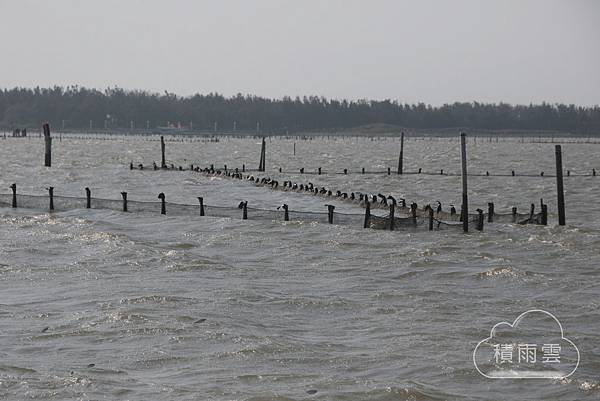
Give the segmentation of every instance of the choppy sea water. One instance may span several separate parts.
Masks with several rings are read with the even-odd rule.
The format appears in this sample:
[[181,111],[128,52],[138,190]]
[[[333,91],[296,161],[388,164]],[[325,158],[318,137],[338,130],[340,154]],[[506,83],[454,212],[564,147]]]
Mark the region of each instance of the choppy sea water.
[[[80,209],[63,212],[0,208],[0,397],[4,399],[77,400],[81,399],[174,400],[510,400],[539,399],[600,400],[600,287],[600,212],[597,206],[600,177],[566,177],[567,227],[556,226],[555,179],[550,177],[469,177],[471,209],[495,202],[497,211],[522,210],[542,198],[549,204],[549,226],[487,224],[483,233],[437,232],[391,232],[316,223],[167,216]],[[170,201],[193,204],[200,195],[211,205],[234,205],[245,199],[253,206],[273,209],[285,202],[295,209],[326,211],[324,198],[254,187],[248,183],[187,172],[128,170],[129,161],[149,163],[160,160],[159,142],[134,138],[77,140],[65,138],[54,141],[52,169],[43,168],[43,143],[39,138],[0,140],[0,193],[9,193],[8,185],[17,182],[19,193],[44,195],[48,186],[54,186],[56,195],[84,196],[83,187],[91,187],[93,196],[116,199],[126,190],[131,200],[153,200],[163,191]],[[497,322],[513,320],[528,309],[544,309],[561,321],[566,336],[579,346],[581,358],[577,371],[566,379],[488,379],[479,374],[472,363],[473,350]],[[274,178],[308,181],[307,176],[276,173],[278,168],[317,170],[382,170],[396,166],[399,142],[393,139],[335,138],[306,139],[267,139],[267,175]],[[345,191],[380,192],[424,204],[440,200],[444,206],[460,203],[460,177],[423,175],[333,175],[310,176],[311,182]],[[497,173],[554,171],[554,145],[514,141],[496,142],[468,140],[469,171]],[[219,142],[167,142],[167,160],[176,164],[258,166],[260,139],[223,139]],[[456,139],[420,140],[409,138],[405,144],[405,170],[459,172],[459,144]],[[599,167],[598,145],[563,144],[564,167],[574,174],[588,174]],[[361,212],[357,206],[337,203],[339,210]]]

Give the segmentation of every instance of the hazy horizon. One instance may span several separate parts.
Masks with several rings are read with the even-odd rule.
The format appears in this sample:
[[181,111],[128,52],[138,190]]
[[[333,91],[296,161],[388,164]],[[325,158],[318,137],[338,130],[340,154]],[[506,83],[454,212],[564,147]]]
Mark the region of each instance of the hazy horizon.
[[600,57],[596,42],[600,35],[600,1],[505,1],[483,2],[467,0],[452,2],[428,1],[416,3],[401,1],[305,1],[301,3],[266,0],[248,2],[233,0],[217,2],[180,0],[166,3],[140,0],[91,2],[59,0],[53,2],[0,0],[0,12],[8,18],[0,26],[1,42],[0,50],[5,62],[0,65],[0,88],[77,85],[101,90],[111,87],[188,96],[198,93],[218,93],[228,97],[241,93],[273,98],[317,95],[337,99],[389,99],[404,103],[423,103],[437,106],[446,103],[467,102],[523,104],[560,103],[592,106],[600,104]]

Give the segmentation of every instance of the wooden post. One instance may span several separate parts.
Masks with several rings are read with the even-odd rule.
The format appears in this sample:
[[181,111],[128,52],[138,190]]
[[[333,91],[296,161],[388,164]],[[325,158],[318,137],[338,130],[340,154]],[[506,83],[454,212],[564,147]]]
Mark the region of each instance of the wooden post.
[[121,193],[123,200],[123,212],[127,212],[128,211],[127,204],[127,192],[121,192]]
[[543,203],[543,200],[541,203],[541,224],[543,225],[547,225],[547,205]]
[[10,185],[10,187],[12,191],[12,208],[17,208],[17,198],[16,187],[16,183],[14,183]]
[[393,201],[390,205],[390,216],[389,225],[390,231],[392,231],[394,230],[395,220],[395,216],[394,218],[395,212],[395,205]]
[[321,175],[322,171],[320,166],[318,169],[318,175]]
[[294,141],[293,148],[293,154],[296,155],[296,144]]
[[397,174],[403,174],[403,158],[404,138],[404,132],[401,132],[400,149],[398,164]]
[[242,172],[245,172],[245,164],[243,164],[242,167]]
[[328,208],[328,222],[329,224],[333,224],[333,219],[335,206],[331,205],[326,205]]
[[512,207],[512,221],[514,224],[517,220],[517,207]]
[[477,209],[478,215],[478,219],[476,228],[478,231],[482,231],[483,230],[484,222],[483,210],[481,209]]
[[387,169],[387,174],[390,175],[391,173],[391,169],[389,166]]
[[289,221],[289,215],[288,206],[287,204],[283,204],[284,216],[284,221]]
[[161,214],[164,215],[166,214],[166,209],[165,194],[161,192],[158,196],[159,199],[161,199]]
[[266,161],[265,159],[266,155],[266,142],[264,136],[262,139],[261,149],[261,153],[259,165],[259,171],[263,172],[265,171]]
[[204,208],[203,197],[198,197],[197,199],[199,200],[200,208],[200,216],[205,216],[205,212]]
[[52,138],[50,135],[50,128],[48,123],[44,123],[43,126],[44,137],[45,145],[45,164],[43,164],[47,167],[51,167],[51,163],[52,153],[51,149],[52,145]]
[[242,206],[243,214],[242,219],[245,220],[247,220],[247,201],[246,201],[244,202],[243,203],[243,208]]
[[54,187],[49,187],[48,189],[47,187],[49,194],[49,210],[52,211],[54,210],[53,195],[53,193]]
[[91,192],[90,188],[86,187],[85,189],[86,195],[86,208],[91,208]]
[[162,136],[160,137],[161,145],[161,168],[166,168],[165,150],[165,146],[164,137]]
[[488,222],[493,222],[494,214],[494,204],[493,202],[489,202],[488,205]]
[[565,211],[564,191],[563,184],[562,154],[561,145],[555,145],[556,169],[556,175],[557,181],[556,188],[557,186],[558,215],[559,225],[563,226],[566,224]]
[[416,203],[412,202],[414,203],[411,203],[411,212],[413,223],[413,224],[416,228],[417,224],[417,218],[416,214],[417,208],[418,207]]
[[367,199],[367,201],[365,201],[365,209],[364,228],[369,228],[370,226],[370,203]]
[[530,207],[529,223],[532,223],[533,221],[533,217],[535,210],[535,205],[533,202]]
[[433,230],[434,216],[434,212],[433,208],[429,208],[429,231],[431,231]]
[[467,183],[467,170],[466,147],[466,134],[461,132],[460,136],[461,140],[461,170],[462,192],[462,206],[461,211],[462,215],[463,229],[464,232],[468,232],[468,206]]

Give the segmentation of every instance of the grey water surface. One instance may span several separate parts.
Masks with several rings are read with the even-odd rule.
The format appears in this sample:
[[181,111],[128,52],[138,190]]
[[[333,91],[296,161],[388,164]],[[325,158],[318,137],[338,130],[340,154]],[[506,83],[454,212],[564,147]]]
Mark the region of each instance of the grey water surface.
[[[471,210],[493,201],[500,213],[517,205],[522,212],[542,198],[549,206],[549,226],[488,224],[482,233],[407,231],[392,232],[318,223],[133,213],[83,208],[51,213],[46,210],[0,208],[0,398],[8,400],[530,400],[600,400],[600,209],[600,177],[565,176],[567,227],[557,227],[555,179],[551,177],[468,177]],[[19,194],[45,195],[47,186],[55,186],[55,195],[83,196],[85,186],[100,198],[120,199],[120,191],[128,191],[130,200],[155,200],[160,191],[172,202],[195,204],[201,195],[207,204],[233,206],[245,199],[251,206],[274,210],[284,202],[292,209],[325,212],[329,199],[256,187],[246,182],[188,172],[129,170],[128,163],[160,161],[160,146],[156,138],[54,139],[53,167],[43,168],[43,141],[37,137],[0,139],[0,193],[10,193],[9,185],[17,182]],[[292,172],[304,166],[307,171],[380,170],[397,166],[398,139],[341,138],[289,139],[267,139],[267,176],[322,185],[344,191],[380,192],[420,203],[460,204],[460,177],[431,175],[341,174],[308,175],[276,173],[279,167]],[[555,315],[582,355],[575,374],[564,379],[495,380],[482,377],[473,366],[473,350],[497,322],[513,320],[528,309],[543,309]],[[474,173],[554,173],[554,145],[509,140],[497,142],[468,139],[469,170]],[[219,142],[193,141],[167,142],[167,160],[177,165],[258,166],[260,139],[221,138]],[[427,140],[408,138],[405,144],[405,170],[460,172],[460,158],[458,138]],[[563,144],[564,167],[574,174],[589,174],[600,167],[599,144]],[[336,202],[339,211],[362,213],[358,205]]]

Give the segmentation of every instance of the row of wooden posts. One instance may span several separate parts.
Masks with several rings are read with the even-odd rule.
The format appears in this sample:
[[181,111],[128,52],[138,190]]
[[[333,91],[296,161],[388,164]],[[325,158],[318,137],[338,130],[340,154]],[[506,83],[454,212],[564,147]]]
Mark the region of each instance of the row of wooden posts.
[[[466,233],[468,230],[468,197],[468,181],[466,145],[466,133],[460,133],[461,155],[461,172],[462,200],[461,211],[462,215],[463,229]],[[557,186],[558,202],[558,215],[559,225],[566,225],[563,180],[562,157],[561,145],[555,145],[556,169]],[[261,149],[261,155],[259,163],[259,171],[265,171],[265,140],[263,137]],[[402,174],[403,170],[403,150],[404,136],[402,133],[400,144],[401,142],[400,153],[398,163],[398,174]],[[164,145],[163,148],[162,158],[164,161]],[[245,172],[245,164],[241,169]],[[322,169],[319,166],[319,175]],[[393,215],[393,209],[389,212]]]
[[[390,212],[388,218],[388,227],[390,231],[395,231],[395,203],[390,204]],[[370,203],[367,201],[365,211],[363,228],[370,228],[372,216],[370,210]],[[18,208],[17,187],[16,182],[10,185],[12,192],[12,208]],[[160,214],[167,215],[166,202],[166,197],[163,191],[157,195],[161,202]],[[48,187],[49,211],[55,211],[54,200],[54,187]],[[248,201],[242,201],[237,207],[242,210],[242,220],[248,220]],[[334,216],[335,206],[327,203],[328,224],[334,224]],[[92,200],[90,187],[85,187],[86,199],[86,209],[92,209]],[[121,192],[122,202],[122,212],[128,212],[128,192]],[[478,209],[478,217],[476,227],[477,230],[482,231],[484,218],[482,209]],[[206,216],[204,201],[204,197],[197,197],[199,204],[199,216]],[[417,205],[413,203],[411,206],[411,217],[413,220],[413,225],[417,227]],[[429,208],[429,220],[428,227],[430,231],[434,229],[434,213],[433,209]],[[284,221],[289,221],[289,206],[284,204],[280,207],[284,213]],[[489,203],[491,215],[488,216],[488,221],[492,223],[493,208],[493,204]],[[516,208],[513,208],[513,212],[516,216]]]
[[[387,226],[391,231],[395,230],[395,203],[389,204],[389,214],[387,218],[388,222]],[[363,227],[367,228],[371,227],[371,221],[372,217],[371,212],[370,203],[366,202],[365,206],[364,221]],[[484,217],[483,210],[477,209],[478,213],[475,226],[477,230],[482,231],[484,224]],[[428,208],[428,230],[433,230],[436,221],[433,208]],[[417,203],[410,204],[410,217],[415,227],[417,226]],[[495,214],[494,203],[490,202],[488,205],[487,222],[494,222]],[[54,212],[54,187],[48,187],[49,210]],[[10,187],[12,191],[12,207],[17,209],[17,185],[13,183]],[[334,223],[334,216],[335,206],[327,204],[328,221],[329,225]],[[242,211],[242,220],[248,219],[247,207],[249,202],[243,200],[238,206]],[[541,224],[547,225],[547,206],[541,201]],[[121,192],[122,202],[122,212],[128,212],[128,192]],[[166,215],[166,195],[162,192],[157,196],[161,201],[161,214]],[[90,209],[92,204],[91,191],[89,187],[85,187],[86,199],[86,208]],[[204,197],[197,197],[199,204],[199,216],[205,216]],[[289,208],[287,204],[281,206],[284,212],[284,221],[289,221]],[[512,207],[513,222],[517,222],[517,207]],[[463,213],[462,222],[463,228],[470,223]],[[534,205],[532,204],[530,216],[533,216]]]
[[[555,145],[557,201],[559,225],[566,225],[563,177],[562,156],[561,145]],[[468,216],[467,173],[466,135],[464,132],[460,134],[461,148],[461,171],[462,193],[462,203],[461,208],[463,215],[463,230],[468,232],[468,219],[465,217]],[[43,127],[45,142],[45,166],[51,167],[51,152],[52,138],[50,134],[50,128],[48,123],[44,123]],[[265,171],[266,159],[266,143],[264,137],[261,146],[261,155],[259,165],[259,171]],[[403,152],[404,136],[402,133],[401,138],[401,145],[398,166],[398,174],[402,174],[403,166]],[[161,136],[161,167],[166,167],[165,148],[164,136]]]

